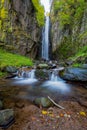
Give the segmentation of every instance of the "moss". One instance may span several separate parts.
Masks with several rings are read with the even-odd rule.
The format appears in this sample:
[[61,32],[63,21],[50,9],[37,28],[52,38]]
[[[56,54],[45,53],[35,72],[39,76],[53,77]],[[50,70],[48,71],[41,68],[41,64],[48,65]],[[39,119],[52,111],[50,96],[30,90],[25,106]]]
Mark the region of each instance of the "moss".
[[8,74],[5,72],[1,72],[0,70],[0,78],[2,78],[6,76]]
[[14,54],[7,52],[4,50],[0,49],[0,68],[2,68],[8,66],[14,66],[18,67],[23,66],[32,66],[33,64],[32,60],[31,60],[27,57],[22,56],[20,55]]
[[85,47],[81,47],[83,48],[81,49],[73,56],[68,58],[68,60],[72,60],[73,62],[73,66],[75,67],[79,67],[83,64],[86,63],[87,57],[87,46],[83,46]]
[[39,26],[43,26],[44,24],[44,7],[40,4],[40,0],[32,0],[32,2],[34,6],[36,13],[36,18]]

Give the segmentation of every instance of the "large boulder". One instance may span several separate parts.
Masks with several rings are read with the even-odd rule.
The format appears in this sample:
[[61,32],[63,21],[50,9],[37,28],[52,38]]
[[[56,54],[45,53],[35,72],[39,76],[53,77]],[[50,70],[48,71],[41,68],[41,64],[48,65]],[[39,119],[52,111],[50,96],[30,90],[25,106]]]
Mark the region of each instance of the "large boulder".
[[80,68],[76,68],[70,67],[72,68],[67,68],[64,70],[60,71],[59,76],[60,74],[60,77],[66,80],[77,81],[87,81],[87,69]]
[[53,104],[49,99],[45,97],[40,97],[42,98],[36,98],[34,101],[34,102],[37,106],[41,106],[47,108],[53,106]]
[[9,73],[16,73],[18,69],[16,67],[12,66],[7,66],[4,71],[8,72]]
[[87,64],[84,64],[80,66],[82,67],[80,68],[87,69]]
[[37,78],[38,79],[42,80],[46,80],[49,79],[49,71],[45,69],[37,69],[35,72],[35,74]]
[[7,128],[9,125],[10,124],[14,121],[14,113],[13,109],[4,109],[6,110],[1,110],[0,113],[0,127],[5,128]]
[[49,68],[48,64],[45,63],[41,64],[43,63],[39,64],[38,64],[37,68],[40,69],[48,69]]

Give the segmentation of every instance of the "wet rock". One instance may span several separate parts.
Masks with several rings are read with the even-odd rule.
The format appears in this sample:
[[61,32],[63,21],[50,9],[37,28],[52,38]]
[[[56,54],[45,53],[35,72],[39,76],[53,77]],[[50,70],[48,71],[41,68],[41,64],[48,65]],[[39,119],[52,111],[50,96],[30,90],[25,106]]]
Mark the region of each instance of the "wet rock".
[[24,76],[22,77],[26,78],[28,77],[28,73],[33,69],[30,67],[21,67],[23,68],[19,68],[18,73],[18,77]]
[[39,64],[37,67],[37,69],[48,69],[49,68],[48,64]]
[[73,64],[73,61],[71,60],[69,60],[64,63],[69,66]]
[[35,72],[36,77],[39,79],[44,80],[49,79],[49,71],[44,69],[37,69]]
[[0,99],[0,111],[3,107],[3,103]]
[[0,126],[4,128],[6,128],[14,119],[14,113],[13,109],[4,109],[6,110],[1,110],[0,113]]
[[45,97],[40,97],[42,98],[36,98],[34,101],[34,102],[37,106],[41,106],[47,108],[53,106],[53,104],[49,99]]
[[73,68],[67,68],[64,70],[60,71],[59,76],[60,74],[61,78],[66,79],[64,80],[77,81],[87,81],[87,69],[79,68],[75,68],[71,67]]
[[54,69],[58,66],[55,64],[50,64],[49,67],[50,69]]
[[16,67],[12,66],[7,66],[4,71],[8,72],[9,73],[16,73],[18,69]]
[[82,67],[80,68],[87,69],[87,64],[84,64],[80,66]]

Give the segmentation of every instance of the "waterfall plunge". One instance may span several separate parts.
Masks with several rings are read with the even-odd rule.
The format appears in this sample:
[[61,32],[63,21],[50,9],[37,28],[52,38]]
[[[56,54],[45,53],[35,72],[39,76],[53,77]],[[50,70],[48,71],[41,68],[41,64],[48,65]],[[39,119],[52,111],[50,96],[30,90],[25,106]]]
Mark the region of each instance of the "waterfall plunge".
[[61,70],[59,69],[54,69],[52,73],[51,72],[49,80],[44,83],[43,86],[44,87],[48,87],[48,88],[57,90],[57,89],[62,92],[69,92],[70,91],[69,86],[66,82],[65,84],[65,81],[61,79],[58,75],[58,70]]
[[[42,34],[42,58],[46,60],[49,60],[49,34],[50,24],[50,20],[49,15],[51,6],[52,0],[41,0],[41,4],[44,6],[45,12],[45,18],[46,16],[45,21],[45,26],[43,27]],[[48,14],[48,15],[47,16],[47,14]]]

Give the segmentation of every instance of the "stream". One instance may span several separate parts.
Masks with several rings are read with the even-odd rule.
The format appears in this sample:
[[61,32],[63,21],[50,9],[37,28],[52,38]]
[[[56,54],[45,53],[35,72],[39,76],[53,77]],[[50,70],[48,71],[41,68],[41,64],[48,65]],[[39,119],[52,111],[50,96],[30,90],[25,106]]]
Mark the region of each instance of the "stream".
[[32,101],[36,98],[39,97],[45,97],[50,96],[53,100],[57,101],[56,102],[69,100],[70,101],[76,101],[76,100],[80,102],[80,101],[83,102],[83,101],[86,102],[87,98],[87,91],[86,84],[70,82],[65,81],[55,74],[56,71],[55,68],[51,75],[49,75],[49,80],[44,80],[42,81],[36,78],[35,74],[35,70],[32,70],[30,73],[26,72],[26,74],[23,72],[20,78],[18,77],[16,77],[12,79],[5,79],[1,80],[0,85],[0,90],[2,91],[2,95],[5,94],[5,96],[10,96],[10,98],[26,99]]

